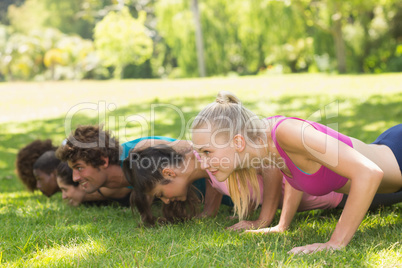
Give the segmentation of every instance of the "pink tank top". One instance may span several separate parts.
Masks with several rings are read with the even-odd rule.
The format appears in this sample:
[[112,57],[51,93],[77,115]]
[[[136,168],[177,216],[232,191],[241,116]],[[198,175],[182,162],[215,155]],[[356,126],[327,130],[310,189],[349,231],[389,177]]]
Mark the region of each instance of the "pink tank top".
[[[301,202],[299,206],[298,211],[306,211],[316,209],[328,209],[337,207],[344,195],[339,193],[333,192],[330,193],[322,196],[314,196],[304,193]],[[213,188],[214,188],[220,193],[224,195],[230,196],[226,181],[222,182],[218,181],[208,170],[206,170],[210,178],[210,182]],[[263,179],[261,175],[257,175],[258,181],[259,182],[261,199],[260,204],[262,204],[263,198]],[[285,183],[285,179],[283,176],[282,185],[282,193],[278,209],[282,208]],[[194,150],[194,154],[198,160],[201,160],[199,154]]]
[[350,138],[330,128],[318,123],[292,117],[286,117],[276,123],[272,130],[271,135],[279,153],[292,174],[293,178],[288,177],[286,174],[282,173],[291,186],[294,188],[312,195],[318,196],[327,194],[344,186],[348,180],[348,179],[339,175],[326,167],[322,165],[320,169],[315,174],[307,174],[302,171],[292,162],[288,156],[279,145],[276,139],[276,130],[280,123],[287,119],[295,119],[306,122],[319,131],[337,139],[342,142],[353,148],[352,142]]

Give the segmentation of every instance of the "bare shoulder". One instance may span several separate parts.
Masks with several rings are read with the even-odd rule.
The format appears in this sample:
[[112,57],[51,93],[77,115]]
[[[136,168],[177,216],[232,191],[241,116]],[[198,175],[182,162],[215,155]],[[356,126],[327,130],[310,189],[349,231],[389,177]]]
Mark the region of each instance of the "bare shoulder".
[[303,147],[303,133],[306,127],[311,126],[302,121],[295,119],[290,118],[280,123],[276,129],[275,133],[276,139],[281,148],[289,152],[295,152],[299,149]]

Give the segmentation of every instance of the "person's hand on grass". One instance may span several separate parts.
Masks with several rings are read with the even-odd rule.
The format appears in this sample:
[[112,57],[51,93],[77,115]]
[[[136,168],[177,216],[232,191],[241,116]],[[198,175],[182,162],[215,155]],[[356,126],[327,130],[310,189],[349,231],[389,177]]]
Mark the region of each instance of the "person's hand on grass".
[[281,233],[285,231],[287,229],[282,228],[277,225],[277,226],[266,228],[262,228],[254,230],[247,230],[242,234],[249,233],[265,233],[263,234],[270,233]]
[[208,213],[204,211],[200,213],[193,218],[197,219],[201,219],[209,217],[213,217],[212,215],[208,215]]
[[254,221],[242,221],[227,228],[228,230],[239,231],[243,230],[256,229],[261,228],[266,226],[266,221],[264,220],[256,220]]
[[294,248],[287,253],[292,254],[309,254],[325,250],[329,250],[331,251],[338,250],[342,250],[344,247],[337,245],[332,244],[328,242],[326,243],[316,243],[304,246]]

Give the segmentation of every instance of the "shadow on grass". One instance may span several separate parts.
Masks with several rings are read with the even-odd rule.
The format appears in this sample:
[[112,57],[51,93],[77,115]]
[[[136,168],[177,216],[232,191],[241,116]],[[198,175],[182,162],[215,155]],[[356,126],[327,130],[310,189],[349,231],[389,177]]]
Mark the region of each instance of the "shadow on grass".
[[[234,266],[244,263],[244,259],[258,266],[268,263],[282,266],[286,263],[297,266],[300,262],[312,264],[318,259],[324,258],[327,265],[333,266],[346,260],[344,251],[332,253],[322,252],[311,255],[292,256],[285,253],[294,247],[317,242],[324,242],[328,240],[341,210],[320,210],[298,214],[290,231],[285,234],[255,235],[240,235],[236,232],[225,231],[227,225],[226,215],[221,215],[217,218],[190,221],[182,224],[162,226],[151,228],[137,228],[139,216],[133,218],[130,211],[108,207],[100,208],[71,208],[63,206],[59,200],[48,199],[40,196],[39,199],[42,206],[17,211],[11,207],[1,215],[3,222],[10,226],[6,235],[2,235],[2,241],[9,242],[3,250],[3,260],[15,265],[27,264],[30,260],[39,266],[47,261],[64,263],[68,259],[71,263],[86,266],[110,266],[104,262],[112,258],[116,266],[116,255],[129,266],[163,266],[168,264],[182,266],[186,264],[190,266],[219,266],[223,264]],[[394,221],[384,226],[383,222],[369,226],[358,232],[346,250],[353,260],[353,266],[359,265],[363,267],[367,264],[367,259],[361,254],[369,249],[375,254],[400,242],[400,236],[401,222]],[[380,217],[390,213],[400,214],[400,208],[390,208],[380,213]],[[238,252],[243,256],[233,258]],[[26,206],[32,206],[32,199]],[[28,261],[21,264],[21,259]],[[275,253],[275,258],[271,257]]]

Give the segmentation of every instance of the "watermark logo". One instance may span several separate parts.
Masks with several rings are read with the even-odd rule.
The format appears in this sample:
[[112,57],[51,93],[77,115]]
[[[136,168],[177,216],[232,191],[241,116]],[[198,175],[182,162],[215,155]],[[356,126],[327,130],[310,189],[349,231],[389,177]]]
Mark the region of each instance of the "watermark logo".
[[[175,132],[180,134],[176,137],[171,137],[180,140],[186,140],[186,135],[195,134],[205,135],[200,143],[194,144],[195,148],[200,148],[206,146],[218,150],[234,146],[230,138],[238,134],[244,135],[244,139],[247,145],[254,149],[262,151],[266,148],[266,154],[260,156],[257,160],[245,154],[241,157],[233,150],[234,156],[221,157],[220,159],[203,157],[203,161],[208,160],[222,168],[232,167],[251,168],[256,168],[266,165],[274,165],[279,156],[269,151],[268,143],[270,132],[273,126],[260,116],[251,116],[247,118],[232,117],[222,114],[212,118],[204,118],[197,116],[188,119],[180,107],[170,104],[164,104],[158,103],[150,104],[148,117],[140,114],[126,115],[111,115],[117,108],[116,104],[100,101],[96,103],[85,102],[75,105],[67,112],[64,124],[66,136],[73,145],[80,148],[94,148],[115,147],[115,139],[110,136],[107,142],[104,130],[99,132],[97,137],[93,137],[90,142],[83,142],[74,136],[73,120],[75,116],[86,114],[96,114],[98,124],[104,124],[107,129],[118,127],[120,135],[118,139],[121,143],[134,140],[141,137],[131,137],[127,129],[135,127],[145,136],[155,136],[158,129],[158,116],[169,114],[175,114]],[[333,142],[339,139],[338,124],[335,120],[339,115],[339,101],[334,101],[313,113],[303,122],[300,139],[306,152],[332,166],[337,166],[339,159],[339,142]],[[319,130],[323,135],[317,133],[308,121],[324,123],[323,127]],[[191,129],[192,121],[202,122],[202,127]],[[282,160],[280,167],[276,164],[280,169],[284,165]],[[323,121],[332,121],[328,125]]]

